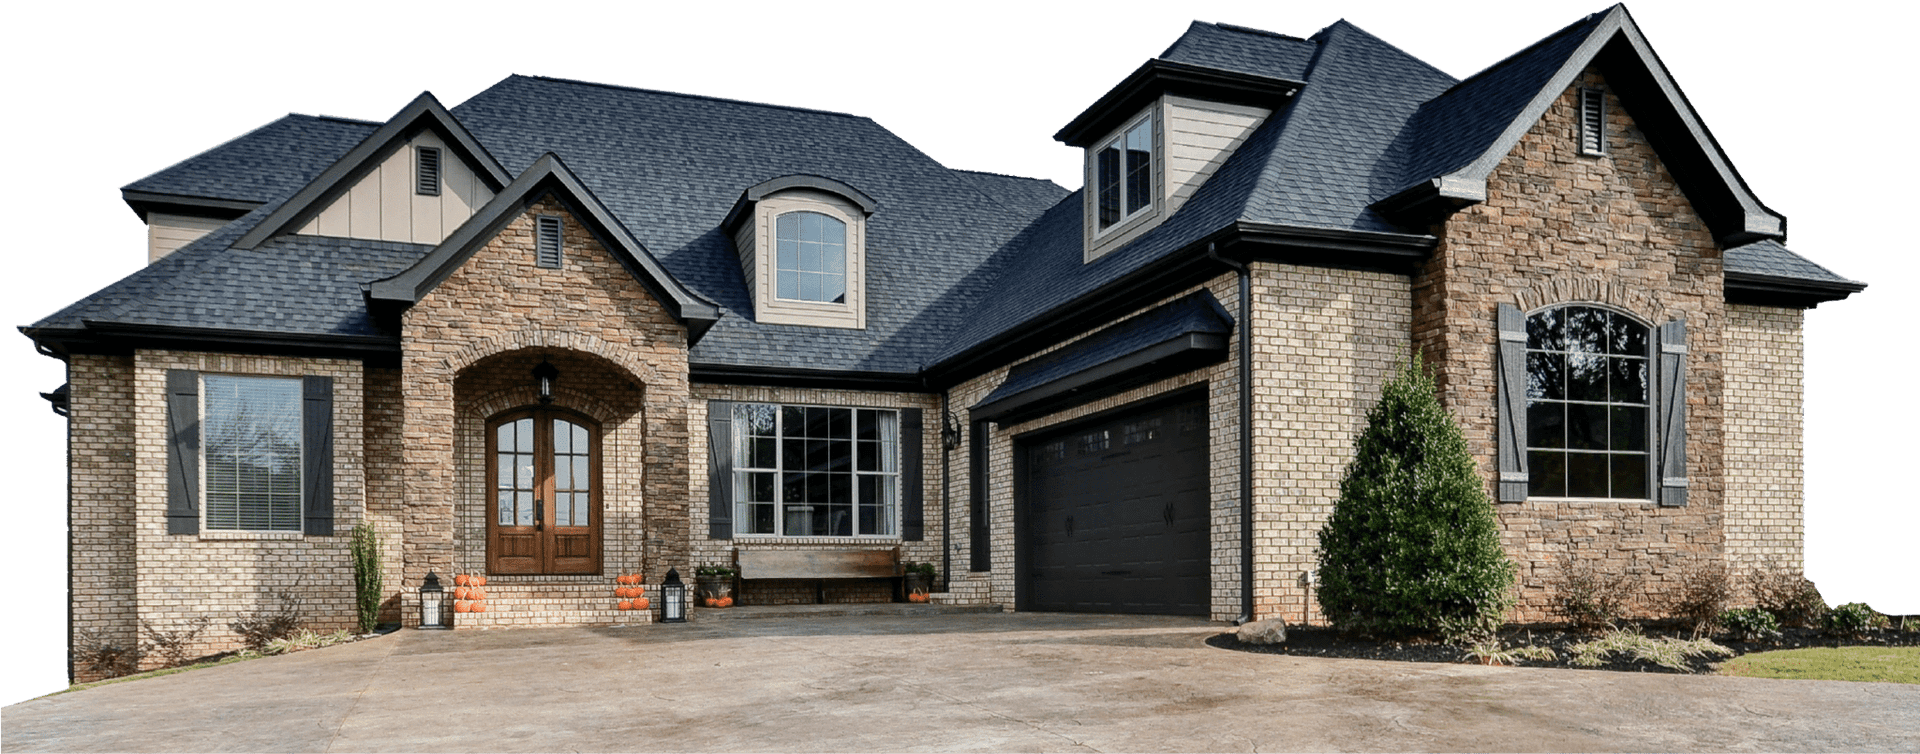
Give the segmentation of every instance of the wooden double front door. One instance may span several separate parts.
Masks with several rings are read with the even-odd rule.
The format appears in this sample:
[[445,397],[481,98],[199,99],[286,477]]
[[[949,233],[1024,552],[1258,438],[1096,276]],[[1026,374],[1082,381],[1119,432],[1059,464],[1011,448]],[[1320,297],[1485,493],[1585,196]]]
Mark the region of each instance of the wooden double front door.
[[495,418],[488,424],[488,570],[496,574],[595,574],[601,571],[602,520],[599,427],[592,421],[571,412],[542,408],[514,411]]

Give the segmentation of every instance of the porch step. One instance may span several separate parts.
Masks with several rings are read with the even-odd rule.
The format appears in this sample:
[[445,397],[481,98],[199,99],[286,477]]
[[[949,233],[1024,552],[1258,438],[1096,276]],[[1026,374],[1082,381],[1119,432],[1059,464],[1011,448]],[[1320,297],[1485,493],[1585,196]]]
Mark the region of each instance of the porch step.
[[771,618],[860,616],[902,616],[907,617],[1002,612],[1002,606],[990,604],[966,605],[950,605],[917,603],[848,603],[839,604],[740,606],[725,608],[693,607],[689,615],[692,621],[743,620]]
[[[614,585],[609,583],[569,582],[500,583],[496,581],[485,586],[487,612],[455,613],[453,623],[455,630],[542,626],[627,626],[653,622],[657,605],[647,610],[617,610],[619,600],[613,593]],[[653,597],[654,591],[649,589],[648,596]]]
[[930,594],[930,602],[940,605],[982,605],[992,603],[991,582],[984,578],[966,578],[952,581],[948,586],[948,591]]

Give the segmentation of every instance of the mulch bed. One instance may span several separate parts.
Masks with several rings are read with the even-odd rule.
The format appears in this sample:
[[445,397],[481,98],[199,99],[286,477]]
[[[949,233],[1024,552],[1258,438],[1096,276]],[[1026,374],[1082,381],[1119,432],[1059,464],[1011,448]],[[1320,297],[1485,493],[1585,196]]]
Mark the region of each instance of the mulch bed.
[[[1232,631],[1208,638],[1206,644],[1217,648],[1256,653],[1412,662],[1453,663],[1476,663],[1468,645],[1418,640],[1406,641],[1376,640],[1348,634],[1323,626],[1288,626],[1286,643],[1274,645],[1257,645],[1240,642]],[[1589,667],[1572,665],[1569,647],[1598,638],[1601,634],[1575,631],[1556,625],[1511,625],[1500,633],[1505,647],[1528,645],[1553,648],[1556,660],[1519,660],[1511,664],[1520,667],[1545,667],[1632,672],[1679,673],[1683,671],[1616,655],[1606,664]],[[1740,655],[1758,652],[1811,647],[1862,646],[1920,646],[1920,632],[1874,631],[1856,640],[1839,640],[1809,628],[1785,628],[1778,643],[1751,643],[1738,641],[1726,633],[1713,637],[1715,642],[1735,652],[1731,657],[1712,656],[1690,659],[1691,673],[1711,673],[1714,666]],[[1644,624],[1637,627],[1648,637],[1690,638],[1689,632],[1658,624]]]

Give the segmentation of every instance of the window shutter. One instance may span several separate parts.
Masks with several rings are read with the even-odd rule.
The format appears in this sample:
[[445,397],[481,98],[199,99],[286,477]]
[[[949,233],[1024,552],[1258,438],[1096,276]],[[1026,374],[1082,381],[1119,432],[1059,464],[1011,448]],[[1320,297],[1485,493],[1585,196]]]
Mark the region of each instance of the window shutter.
[[734,403],[729,401],[708,401],[709,451],[709,538],[717,540],[731,539],[733,534],[733,446],[732,415]]
[[901,409],[899,434],[901,441],[901,536],[904,541],[924,541],[923,484],[922,464],[924,436],[922,410],[917,408]]
[[1686,402],[1685,376],[1687,357],[1686,328],[1683,318],[1665,323],[1659,330],[1658,379],[1659,422],[1658,473],[1660,505],[1675,507],[1687,505],[1686,442],[1685,408]]
[[563,229],[561,218],[544,216],[537,218],[537,257],[536,262],[539,267],[550,268],[560,268],[562,258]]
[[991,533],[988,512],[989,487],[988,472],[988,456],[990,424],[985,421],[972,422],[970,437],[970,498],[969,523],[970,545],[970,571],[982,572],[991,570]]
[[167,394],[168,438],[167,481],[167,534],[197,534],[200,520],[199,498],[200,464],[199,372],[191,370],[168,370],[166,374]]
[[334,534],[333,473],[332,377],[308,376],[303,379],[303,476],[305,520],[305,534],[315,536],[330,536]]
[[1497,458],[1498,472],[1497,497],[1500,502],[1522,502],[1527,498],[1530,480],[1526,456],[1526,328],[1524,315],[1514,306],[1503,303],[1498,306],[1497,377]]
[[441,174],[441,150],[433,147],[416,147],[416,191],[417,195],[434,196],[440,195]]
[[1606,119],[1604,90],[1596,88],[1583,88],[1581,92],[1580,107],[1581,135],[1580,147],[1583,154],[1592,155],[1604,155],[1607,149],[1605,123]]

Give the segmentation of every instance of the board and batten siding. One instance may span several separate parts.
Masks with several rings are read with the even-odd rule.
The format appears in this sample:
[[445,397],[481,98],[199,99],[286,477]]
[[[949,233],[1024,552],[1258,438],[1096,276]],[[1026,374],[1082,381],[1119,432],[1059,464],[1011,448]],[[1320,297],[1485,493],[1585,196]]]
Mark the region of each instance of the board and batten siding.
[[147,218],[149,249],[148,263],[151,264],[226,224],[228,220],[183,215],[149,212]]
[[1260,108],[1203,101],[1170,95],[1164,98],[1165,160],[1163,188],[1168,215],[1178,210],[1266,119],[1271,111]]
[[[299,230],[300,234],[428,244],[438,244],[494,197],[494,191],[432,131],[421,132],[385,158],[377,168],[366,175]],[[440,148],[442,155],[441,189],[438,196],[417,195],[415,180],[415,152],[418,147]]]

